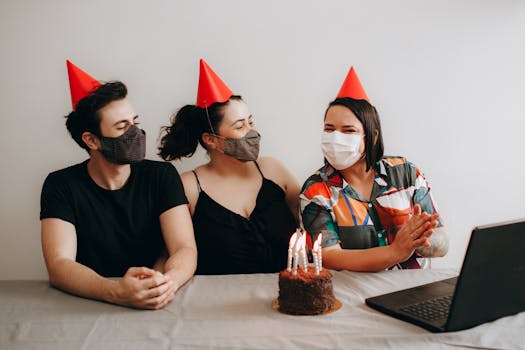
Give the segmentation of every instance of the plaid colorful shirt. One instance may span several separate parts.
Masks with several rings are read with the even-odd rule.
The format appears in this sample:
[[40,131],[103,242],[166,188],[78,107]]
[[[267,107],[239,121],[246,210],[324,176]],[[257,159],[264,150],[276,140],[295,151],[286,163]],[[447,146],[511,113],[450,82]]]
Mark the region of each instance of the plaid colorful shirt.
[[[401,157],[384,157],[374,165],[376,174],[370,201],[363,198],[347,183],[337,170],[327,164],[306,180],[301,193],[301,211],[304,228],[312,235],[314,241],[319,233],[323,233],[322,247],[328,247],[339,243],[343,249],[364,249],[380,246],[385,246],[393,242],[396,233],[408,219],[413,210],[414,204],[419,204],[422,210],[430,214],[437,212],[436,206],[431,194],[429,185],[422,173],[416,166]],[[414,254],[411,258],[397,266],[400,268],[420,268],[424,261]],[[438,219],[438,227],[443,226],[442,221]]]

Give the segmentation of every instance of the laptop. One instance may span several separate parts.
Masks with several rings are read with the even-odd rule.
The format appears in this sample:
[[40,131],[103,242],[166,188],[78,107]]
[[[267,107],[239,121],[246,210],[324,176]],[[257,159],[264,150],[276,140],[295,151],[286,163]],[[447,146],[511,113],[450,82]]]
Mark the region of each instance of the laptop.
[[525,220],[516,221],[477,227],[473,229],[459,276],[448,279],[366,299],[366,304],[372,308],[399,319],[415,324],[433,332],[446,332],[467,329],[506,316],[525,311]]

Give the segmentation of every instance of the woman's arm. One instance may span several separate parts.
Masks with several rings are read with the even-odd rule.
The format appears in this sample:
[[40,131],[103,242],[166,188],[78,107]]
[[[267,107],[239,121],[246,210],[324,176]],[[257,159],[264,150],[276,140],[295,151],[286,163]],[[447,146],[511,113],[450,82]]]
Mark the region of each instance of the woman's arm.
[[442,257],[446,255],[448,251],[449,245],[449,236],[444,226],[434,228],[432,235],[431,235],[428,240],[431,246],[427,247],[420,247],[416,249],[416,253],[423,257]]
[[185,194],[188,201],[188,207],[191,215],[193,215],[196,203],[198,199],[199,195],[199,186],[196,179],[195,174],[191,171],[187,171],[189,172],[182,173],[180,177],[181,177],[181,181],[183,185]]
[[[423,257],[441,257],[447,254],[449,243],[449,236],[444,226],[441,218],[439,218],[438,223],[431,237],[429,237],[429,246],[416,249],[416,252]],[[413,165],[415,168],[415,172],[416,180],[415,178],[416,189],[413,198],[414,203],[420,206],[423,211],[429,213],[437,213],[437,208],[434,202],[434,199],[431,193],[431,189],[422,171]]]
[[330,269],[366,272],[375,272],[384,270],[400,262],[401,257],[395,253],[391,246],[378,247],[366,249],[342,249],[340,245],[338,244],[323,249],[323,266]]
[[323,233],[323,241],[327,247],[323,248],[323,266],[331,269],[342,270],[375,272],[383,270],[407,260],[413,254],[415,249],[428,244],[427,240],[436,224],[438,215],[431,215],[421,212],[420,206],[416,205],[413,216],[409,219],[397,233],[394,242],[388,246],[365,249],[343,249],[337,241],[338,237],[335,224],[329,212],[319,205],[304,198],[305,204],[302,214],[304,224],[307,231],[312,234],[314,240],[319,232]]

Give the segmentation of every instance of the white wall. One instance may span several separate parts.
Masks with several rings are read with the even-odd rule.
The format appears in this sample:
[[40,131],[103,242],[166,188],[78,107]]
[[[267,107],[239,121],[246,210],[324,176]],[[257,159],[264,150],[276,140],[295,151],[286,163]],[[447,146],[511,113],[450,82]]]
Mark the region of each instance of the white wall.
[[[195,101],[198,75],[198,59],[203,56],[232,89],[245,97],[262,135],[262,153],[283,159],[301,182],[322,163],[319,142],[323,112],[328,102],[335,96],[351,64],[355,66],[369,96],[381,114],[387,154],[404,155],[424,169],[452,237],[449,256],[434,261],[434,266],[460,266],[472,226],[524,216],[525,200],[523,185],[524,114],[521,104],[525,90],[525,3],[521,1],[456,0],[444,1],[306,1],[302,0],[228,1],[113,1],[103,0],[75,1],[1,0],[0,5],[0,59],[1,153],[0,192],[0,279],[47,278],[39,243],[39,199],[42,182],[49,172],[83,160],[87,156],[68,136],[63,117],[71,110],[65,61],[66,57],[100,80],[122,79],[129,87],[131,101],[142,117],[148,136],[148,157],[154,159],[158,130],[178,107]],[[196,159],[174,163],[181,172],[205,160],[201,155]]]

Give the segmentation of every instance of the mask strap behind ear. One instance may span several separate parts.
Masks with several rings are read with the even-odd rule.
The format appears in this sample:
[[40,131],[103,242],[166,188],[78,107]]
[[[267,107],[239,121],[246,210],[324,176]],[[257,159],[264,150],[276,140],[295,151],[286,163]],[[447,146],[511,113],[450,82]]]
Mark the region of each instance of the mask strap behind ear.
[[220,136],[218,135],[217,135],[213,127],[212,126],[211,121],[209,116],[207,104],[205,102],[205,110],[207,118],[208,124],[209,122],[210,130],[211,130],[213,135],[216,136]]

